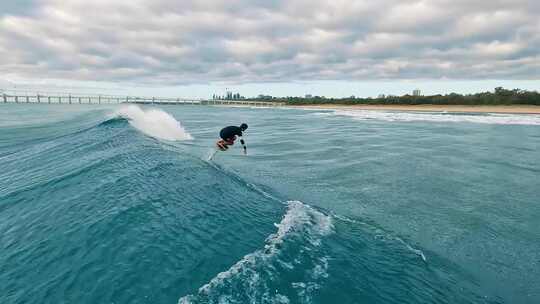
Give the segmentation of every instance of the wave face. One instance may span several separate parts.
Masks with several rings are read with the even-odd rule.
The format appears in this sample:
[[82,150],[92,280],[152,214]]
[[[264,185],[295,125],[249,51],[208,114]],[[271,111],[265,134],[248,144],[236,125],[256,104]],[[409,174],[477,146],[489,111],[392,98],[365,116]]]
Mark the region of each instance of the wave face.
[[[330,113],[333,115],[351,117],[358,120],[376,120],[402,122],[422,122],[420,121],[431,122],[446,123],[450,122],[455,123],[469,123],[490,124],[513,125],[540,125],[540,115],[530,114],[484,114],[462,113],[454,113],[440,112],[436,113],[418,112],[396,112],[384,111],[362,110],[336,110]],[[327,115],[329,114],[319,113],[316,115]]]
[[[352,120],[334,114],[319,116],[310,111],[192,106],[117,106],[0,104],[0,303],[302,303],[540,303],[537,284],[540,268],[531,267],[540,259],[538,220],[540,126],[526,125],[413,121],[398,123],[377,119]],[[236,145],[207,159],[222,126],[250,124],[246,137],[248,157]]]
[[112,115],[115,117],[127,118],[132,126],[149,136],[159,139],[172,141],[191,140],[193,138],[173,116],[162,110],[158,109],[153,109],[143,110],[139,107],[135,105],[131,105],[120,108]]

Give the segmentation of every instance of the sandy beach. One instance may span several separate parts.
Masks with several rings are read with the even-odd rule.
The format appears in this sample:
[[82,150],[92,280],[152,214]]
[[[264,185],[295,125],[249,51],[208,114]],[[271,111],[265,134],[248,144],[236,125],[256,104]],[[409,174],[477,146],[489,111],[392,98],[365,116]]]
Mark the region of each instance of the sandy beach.
[[343,109],[366,110],[377,110],[400,111],[414,111],[437,112],[445,111],[449,112],[484,113],[500,113],[523,114],[540,114],[540,106],[528,105],[494,106],[491,105],[487,106],[477,105],[473,106],[461,105],[343,105],[326,104],[322,105],[306,105],[290,106],[294,107],[312,109]]

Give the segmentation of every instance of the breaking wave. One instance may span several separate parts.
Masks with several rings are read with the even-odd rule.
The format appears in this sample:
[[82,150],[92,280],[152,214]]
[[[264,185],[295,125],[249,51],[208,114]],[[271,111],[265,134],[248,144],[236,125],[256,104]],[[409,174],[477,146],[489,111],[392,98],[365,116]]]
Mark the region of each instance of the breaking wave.
[[328,115],[347,116],[359,120],[377,120],[403,122],[416,121],[447,122],[461,122],[485,124],[520,125],[540,125],[540,115],[532,114],[494,114],[484,113],[480,114],[470,113],[458,113],[436,112],[429,113],[425,112],[399,112],[368,110],[333,110],[333,112],[320,112],[315,114],[320,116]]
[[[275,224],[277,231],[266,239],[264,248],[248,254],[227,270],[218,274],[206,284],[200,288],[196,294],[185,296],[179,299],[179,304],[196,303],[289,303],[292,296],[305,303],[309,303],[313,293],[320,289],[324,279],[328,277],[328,259],[320,248],[322,238],[333,232],[332,218],[299,201],[288,201],[287,210],[280,223]],[[296,292],[292,295],[283,290],[291,287]],[[303,280],[290,280],[299,277]]]
[[149,136],[159,139],[174,141],[191,140],[193,138],[184,128],[179,121],[178,121],[170,114],[160,109],[152,109],[144,110],[135,105],[128,105],[117,110],[111,117],[118,117],[127,119],[131,125],[140,131]]

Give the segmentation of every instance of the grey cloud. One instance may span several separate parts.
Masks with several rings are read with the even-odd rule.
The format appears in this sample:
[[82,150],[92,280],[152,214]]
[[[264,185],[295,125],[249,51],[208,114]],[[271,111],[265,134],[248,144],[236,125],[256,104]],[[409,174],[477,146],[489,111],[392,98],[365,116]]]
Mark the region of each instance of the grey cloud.
[[41,0],[0,6],[0,69],[20,78],[62,78],[74,80],[123,81],[148,84],[175,84],[221,82],[249,82],[313,80],[397,79],[429,79],[442,78],[465,79],[539,79],[540,23],[537,19],[540,7],[536,0],[506,0],[484,1],[446,0],[319,1],[309,0],[272,1],[222,0],[211,1],[135,0],[127,1]]

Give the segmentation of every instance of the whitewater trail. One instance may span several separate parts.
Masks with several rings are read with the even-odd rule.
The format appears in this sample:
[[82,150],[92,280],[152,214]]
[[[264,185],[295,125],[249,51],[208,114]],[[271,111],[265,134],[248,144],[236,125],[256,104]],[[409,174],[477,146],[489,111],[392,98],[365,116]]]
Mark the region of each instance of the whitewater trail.
[[175,118],[168,113],[160,109],[152,109],[144,110],[135,105],[128,105],[117,110],[111,117],[118,117],[127,119],[132,126],[146,135],[159,139],[171,141],[176,141],[191,140],[193,138]]
[[[322,238],[333,232],[332,218],[299,201],[288,201],[287,210],[279,224],[275,224],[277,231],[267,237],[264,247],[254,252],[248,254],[227,270],[218,274],[206,284],[199,288],[196,294],[185,296],[179,299],[179,304],[196,303],[289,303],[291,296],[296,297],[305,303],[309,303],[313,293],[320,289],[323,282],[328,276],[328,258],[320,248]],[[295,295],[285,295],[279,292],[279,287],[284,284],[292,286],[296,293]],[[303,269],[302,280],[288,282],[286,278],[292,277],[297,269]]]

